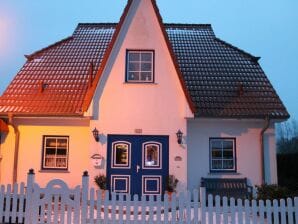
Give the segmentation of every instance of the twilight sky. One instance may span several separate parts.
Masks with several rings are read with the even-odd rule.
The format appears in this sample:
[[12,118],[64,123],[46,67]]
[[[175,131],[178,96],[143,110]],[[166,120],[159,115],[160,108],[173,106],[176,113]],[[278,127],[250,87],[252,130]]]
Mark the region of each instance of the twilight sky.
[[[156,0],[164,22],[181,23],[210,23],[218,37],[256,56],[261,56],[260,64],[293,118],[298,119],[298,1],[292,0],[227,0],[223,1],[217,0]],[[3,92],[13,77],[25,62],[24,54],[29,54],[71,35],[78,22],[118,22],[127,0],[90,0],[86,1],[76,0],[0,0],[0,95]]]

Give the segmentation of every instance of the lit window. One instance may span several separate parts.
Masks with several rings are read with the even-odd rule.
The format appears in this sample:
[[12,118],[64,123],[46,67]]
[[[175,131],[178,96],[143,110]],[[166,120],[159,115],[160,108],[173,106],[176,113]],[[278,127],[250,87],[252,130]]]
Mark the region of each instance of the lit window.
[[68,168],[68,150],[69,146],[68,141],[69,143],[69,139],[68,137],[60,136],[44,136],[43,151],[43,157],[42,168],[45,169],[64,169],[64,170]]
[[127,59],[126,78],[126,82],[141,83],[150,83],[154,82],[154,77],[153,73],[154,67],[154,52],[152,51],[127,51]]
[[221,138],[213,138],[211,139],[210,140],[210,170],[213,171],[236,171],[236,165],[235,144],[235,139]]

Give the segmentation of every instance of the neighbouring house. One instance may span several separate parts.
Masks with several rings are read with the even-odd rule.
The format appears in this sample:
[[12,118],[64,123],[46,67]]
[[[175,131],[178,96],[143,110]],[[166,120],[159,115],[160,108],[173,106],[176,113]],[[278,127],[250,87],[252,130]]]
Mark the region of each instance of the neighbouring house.
[[198,188],[202,177],[234,178],[247,177],[250,184],[277,183],[275,132],[275,123],[289,119],[289,114],[258,63],[258,58],[216,37],[211,26],[207,24],[164,24],[154,0],[129,0],[118,23],[90,23],[79,24],[71,36],[27,56],[27,61],[3,94],[0,101],[1,146],[1,172],[0,176],[2,184],[25,181],[27,172],[31,167],[35,170],[37,182],[44,186],[50,179],[57,178],[64,179],[71,187],[80,184],[82,172],[88,170],[91,182],[96,175],[103,174],[107,176],[108,189],[118,192],[136,194],[161,194],[165,189],[166,176],[173,174],[179,180],[178,191]]

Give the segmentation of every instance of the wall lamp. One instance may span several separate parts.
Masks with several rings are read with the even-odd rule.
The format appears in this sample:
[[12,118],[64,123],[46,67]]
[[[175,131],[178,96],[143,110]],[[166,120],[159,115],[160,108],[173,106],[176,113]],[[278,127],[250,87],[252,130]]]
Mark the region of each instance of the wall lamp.
[[182,144],[182,142],[183,132],[179,129],[177,133],[176,132],[177,140],[178,144]]
[[96,128],[96,126],[93,131],[92,130],[93,136],[96,142],[99,142],[99,132]]

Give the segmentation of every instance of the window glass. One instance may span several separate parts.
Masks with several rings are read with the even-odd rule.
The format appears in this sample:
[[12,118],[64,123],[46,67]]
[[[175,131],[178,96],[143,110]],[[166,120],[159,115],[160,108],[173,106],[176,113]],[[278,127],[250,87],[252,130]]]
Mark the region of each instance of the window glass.
[[68,167],[68,137],[62,137],[58,136],[56,137],[48,136],[44,136],[43,157],[42,169],[67,169]]
[[210,154],[211,158],[210,159],[210,163],[211,171],[236,171],[236,167],[235,160],[236,162],[235,155],[235,140],[233,139],[226,139],[222,138],[224,139],[210,139]]
[[127,54],[127,62],[126,81],[129,82],[143,82],[141,83],[148,82],[153,82],[153,62],[153,51],[128,51]]
[[143,144],[143,168],[146,169],[146,168],[151,169],[160,169],[161,167],[161,157],[160,159],[161,151],[161,145],[158,143],[148,143],[148,142]]
[[112,167],[115,168],[129,168],[130,166],[130,145],[129,143],[121,142],[116,142],[113,144],[112,159],[113,157],[112,162],[113,162]]

